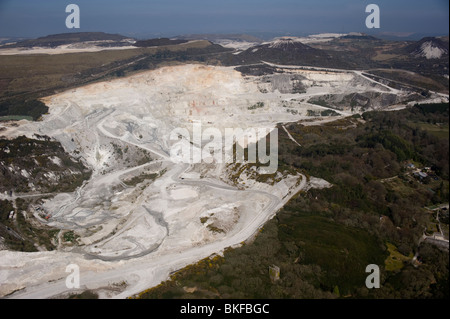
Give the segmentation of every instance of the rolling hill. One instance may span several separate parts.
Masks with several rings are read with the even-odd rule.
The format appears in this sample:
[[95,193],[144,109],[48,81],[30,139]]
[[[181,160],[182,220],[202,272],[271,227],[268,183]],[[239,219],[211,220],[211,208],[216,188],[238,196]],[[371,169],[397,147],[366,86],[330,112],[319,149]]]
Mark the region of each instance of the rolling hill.
[[433,37],[426,37],[417,42],[414,43],[404,48],[404,52],[409,55],[416,58],[437,59],[448,57],[449,49],[449,45],[448,41],[446,42],[439,38]]
[[86,42],[99,41],[108,41],[109,45],[116,45],[118,46],[123,45],[124,41],[128,46],[130,42],[126,40],[133,40],[118,34],[111,34],[100,32],[81,32],[79,33],[66,33],[51,35],[46,36],[35,39],[31,39],[17,42],[17,43],[5,46],[8,48],[21,48],[44,47],[48,47],[52,48],[64,45]]
[[233,59],[233,64],[240,65],[257,63],[264,61],[278,64],[289,65],[322,66],[320,67],[339,67],[341,68],[350,67],[350,64],[337,57],[332,53],[323,50],[317,49],[302,43],[298,38],[288,37],[282,37],[270,42],[255,46],[235,55]]

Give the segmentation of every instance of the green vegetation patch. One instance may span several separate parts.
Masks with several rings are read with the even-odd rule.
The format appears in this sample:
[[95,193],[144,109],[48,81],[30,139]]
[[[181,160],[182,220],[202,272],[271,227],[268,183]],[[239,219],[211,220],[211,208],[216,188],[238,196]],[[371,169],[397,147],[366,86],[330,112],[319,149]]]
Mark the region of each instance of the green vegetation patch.
[[30,116],[12,115],[10,116],[1,116],[0,118],[0,122],[5,121],[16,121],[25,120],[32,121],[33,119],[34,118]]
[[48,108],[45,104],[40,101],[32,99],[33,100],[25,100],[18,98],[10,99],[6,101],[0,103],[0,121],[15,120],[20,120],[24,119],[31,120],[37,120],[44,114],[48,112]]
[[[342,294],[351,294],[357,288],[363,288],[366,276],[365,270],[368,264],[382,265],[385,258],[384,246],[375,237],[360,229],[339,224],[325,217],[302,213],[298,213],[294,210],[287,213],[282,212],[278,215],[279,223],[279,236],[281,242],[295,244],[298,248],[301,257],[299,262],[312,265],[319,265],[324,272],[323,279],[321,283],[324,289],[331,291],[337,286]],[[290,209],[295,207],[287,207],[286,211]]]
[[[49,251],[55,249],[55,240],[56,236],[59,231],[58,229],[48,227],[37,224],[27,212],[32,200],[16,199],[16,205],[17,209],[15,209],[11,201],[0,201],[0,236],[5,239],[5,243],[8,248],[15,251],[32,252],[38,251],[37,246],[38,244],[41,250],[44,248]],[[14,218],[9,218],[12,211]]]
[[407,262],[411,262],[413,257],[412,253],[408,256],[406,256],[400,253],[395,245],[394,245],[390,243],[386,243],[389,254],[388,258],[386,258],[385,263],[385,267],[386,271],[392,271],[394,272],[402,269]]
[[[343,294],[350,294],[364,286],[366,276],[365,269],[368,264],[382,264],[386,256],[383,246],[372,236],[361,230],[337,224],[327,218],[296,212],[282,211],[276,220],[269,221],[253,243],[236,249],[227,249],[222,257],[209,258],[187,267],[173,275],[170,280],[141,294],[139,298],[300,298],[331,298],[338,297],[333,292],[337,289]],[[270,267],[274,265],[280,267],[280,280],[273,282],[270,275]],[[185,287],[196,287],[190,293]]]
[[68,299],[99,299],[99,298],[98,294],[92,291],[88,290],[85,291],[79,294],[73,294],[68,297]]
[[262,108],[264,108],[265,104],[264,102],[257,102],[257,103],[249,107],[248,106],[248,110],[254,110]]
[[420,128],[421,129],[430,133],[434,135],[439,138],[449,138],[449,125],[447,124],[443,124],[423,123],[417,123],[417,124]]
[[[81,186],[84,181],[90,178],[91,172],[81,161],[73,158],[67,154],[59,142],[53,141],[49,138],[44,136],[37,136],[38,139],[31,139],[24,136],[21,136],[13,140],[0,139],[0,172],[3,177],[0,181],[0,192],[15,190],[15,192],[23,193],[31,191],[29,183],[33,183],[36,190],[42,193],[65,192],[70,192]],[[51,158],[59,158],[61,165],[56,164]],[[47,177],[49,173],[55,176],[53,180]]]
[[144,174],[137,176],[125,181],[124,183],[128,186],[133,187],[147,180],[149,180],[153,181],[160,175],[155,173],[156,174]]

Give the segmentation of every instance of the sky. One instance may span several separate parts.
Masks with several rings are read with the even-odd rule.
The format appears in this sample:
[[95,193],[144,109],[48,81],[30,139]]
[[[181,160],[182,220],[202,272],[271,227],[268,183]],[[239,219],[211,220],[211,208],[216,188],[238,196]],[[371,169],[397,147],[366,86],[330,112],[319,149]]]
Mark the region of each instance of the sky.
[[[99,31],[143,38],[154,36],[172,36],[199,33],[284,33],[288,35],[300,35],[329,32],[344,33],[350,32],[407,34],[412,33],[447,35],[449,28],[449,0],[286,0],[130,0],[126,1],[108,0],[0,0],[0,37],[35,37],[58,33]],[[365,21],[369,13],[365,12],[366,6],[373,3],[379,5],[381,22],[380,29],[367,29]],[[65,12],[66,6],[73,3],[80,7],[80,29],[67,29],[65,22],[69,13]]]

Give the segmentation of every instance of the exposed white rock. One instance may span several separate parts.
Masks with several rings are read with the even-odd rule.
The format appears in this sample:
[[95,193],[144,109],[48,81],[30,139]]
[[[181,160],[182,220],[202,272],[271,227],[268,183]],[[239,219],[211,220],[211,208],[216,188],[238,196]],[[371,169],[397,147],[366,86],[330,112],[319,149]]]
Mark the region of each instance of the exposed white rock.
[[448,51],[442,48],[437,47],[432,41],[426,41],[428,42],[424,42],[421,46],[420,51],[417,55],[419,55],[427,58],[428,59],[437,59],[441,58],[444,54],[448,53]]
[[[126,78],[94,84],[64,92],[44,99],[50,109],[41,122],[21,122],[19,127],[6,127],[2,134],[11,137],[36,134],[46,135],[59,140],[68,152],[78,151],[83,160],[93,169],[93,177],[73,194],[58,194],[44,203],[44,209],[51,214],[50,225],[72,231],[77,235],[80,246],[61,246],[58,251],[31,254],[0,251],[0,297],[26,287],[12,297],[45,298],[67,292],[65,267],[73,262],[80,266],[83,286],[89,289],[104,287],[112,283],[126,281],[128,285],[116,298],[123,298],[159,284],[173,271],[247,240],[297,192],[308,187],[328,187],[325,181],[313,179],[308,184],[305,176],[276,175],[272,183],[260,183],[251,178],[252,171],[242,175],[240,188],[224,183],[230,179],[226,164],[174,164],[169,158],[171,143],[170,134],[174,128],[186,128],[193,137],[193,124],[200,122],[203,129],[214,128],[222,132],[227,128],[258,128],[273,129],[278,123],[293,122],[306,118],[306,110],[321,110],[325,108],[306,103],[310,97],[326,94],[370,91],[385,92],[390,89],[371,81],[352,71],[309,70],[294,68],[284,68],[285,74],[300,76],[307,90],[305,94],[280,93],[281,86],[272,85],[278,81],[268,78],[244,77],[232,68],[197,65],[179,65],[145,72]],[[113,144],[137,148],[150,153],[153,161],[132,167],[117,162]],[[158,179],[127,187],[123,180],[140,176],[144,172],[158,172]],[[285,104],[297,111],[295,115],[286,111]],[[264,84],[268,87],[267,94],[260,91]],[[208,222],[201,223],[201,217],[208,218]],[[251,108],[259,103],[265,107]],[[49,180],[56,178],[48,173]],[[345,116],[352,113],[339,112]]]

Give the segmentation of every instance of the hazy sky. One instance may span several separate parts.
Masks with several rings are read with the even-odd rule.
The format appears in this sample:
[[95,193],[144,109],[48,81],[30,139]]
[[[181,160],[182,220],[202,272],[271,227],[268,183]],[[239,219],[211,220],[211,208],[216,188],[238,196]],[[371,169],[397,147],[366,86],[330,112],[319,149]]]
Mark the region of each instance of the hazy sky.
[[[281,0],[131,0],[125,1],[109,0],[0,0],[0,36],[11,36],[34,37],[57,33],[74,32],[99,31],[129,35],[142,36],[154,35],[169,36],[192,33],[232,33],[255,32],[281,32],[294,34],[328,32],[372,32],[364,25],[368,14],[364,11],[367,5],[373,3],[379,5],[381,12],[381,28],[375,32],[403,32],[448,34],[449,24],[449,0]],[[81,12],[81,28],[68,30],[65,25],[65,20],[68,15],[65,11],[66,6],[71,3],[78,4]]]

